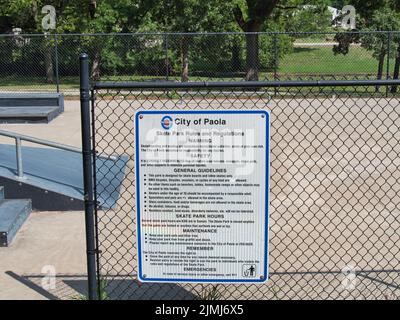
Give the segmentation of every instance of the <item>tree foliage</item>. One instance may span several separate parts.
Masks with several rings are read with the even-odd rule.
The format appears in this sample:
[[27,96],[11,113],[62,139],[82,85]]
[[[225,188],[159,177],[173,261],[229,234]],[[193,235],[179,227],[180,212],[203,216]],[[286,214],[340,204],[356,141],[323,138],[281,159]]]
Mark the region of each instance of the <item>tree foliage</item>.
[[[331,2],[327,0],[302,1],[298,0],[234,0],[230,1],[208,0],[124,0],[117,1],[106,0],[0,0],[1,32],[10,32],[13,27],[20,27],[26,33],[42,33],[41,22],[42,15],[40,9],[45,4],[55,6],[57,14],[57,28],[52,33],[80,34],[101,33],[115,33],[115,35],[98,37],[86,36],[74,36],[58,37],[57,44],[59,49],[61,72],[65,74],[76,74],[76,56],[78,52],[87,51],[92,59],[92,78],[98,78],[100,74],[115,75],[122,73],[138,74],[142,70],[151,75],[180,75],[182,81],[188,81],[189,69],[192,74],[198,70],[208,70],[210,74],[221,73],[236,76],[233,72],[238,71],[244,74],[247,80],[257,80],[261,71],[271,71],[276,65],[275,57],[281,57],[292,50],[293,37],[282,35],[274,37],[273,35],[241,35],[235,34],[223,36],[201,35],[177,35],[173,36],[153,35],[140,35],[141,32],[216,32],[231,31],[258,32],[281,31],[321,31],[329,28],[329,19],[326,13],[326,6]],[[48,45],[52,48],[55,44],[54,39],[49,37]],[[134,33],[129,36],[118,35],[121,33]],[[49,64],[45,69],[50,70]]]
[[[396,61],[394,73],[398,75],[400,66],[400,38],[397,33],[389,34],[384,32],[380,33],[368,33],[364,31],[396,31],[400,29],[400,0],[369,0],[365,1],[359,0],[353,0],[351,4],[355,6],[357,14],[357,30],[352,30],[349,32],[342,32],[335,35],[335,40],[339,43],[333,47],[334,54],[348,54],[351,44],[359,44],[363,47],[372,52],[372,54],[378,61],[377,79],[383,78],[382,77],[385,58],[389,53],[391,58],[396,56]],[[364,32],[358,32],[361,28]],[[346,0],[346,4],[350,3]]]

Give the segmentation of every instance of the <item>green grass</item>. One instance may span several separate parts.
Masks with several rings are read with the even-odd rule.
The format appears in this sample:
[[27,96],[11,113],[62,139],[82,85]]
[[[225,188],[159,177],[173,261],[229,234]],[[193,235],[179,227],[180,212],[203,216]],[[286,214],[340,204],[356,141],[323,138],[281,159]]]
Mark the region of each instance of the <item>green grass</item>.
[[307,42],[320,42],[333,41],[334,35],[335,34],[316,34],[314,35],[310,35],[306,37],[303,36],[299,38],[295,38],[295,42],[302,43]]
[[[331,46],[324,47],[295,47],[292,53],[285,56],[279,63],[279,74],[284,73],[295,74],[299,73],[306,74],[346,74],[350,75],[355,74],[376,74],[378,62],[375,58],[373,58],[370,52],[363,48],[358,46],[352,46],[347,55],[334,55]],[[393,66],[394,61],[392,58],[389,66]],[[384,71],[386,71],[386,62],[385,64]]]
[[[50,84],[46,83],[45,78],[37,76],[24,76],[4,76],[0,77],[0,88],[3,88],[7,90],[27,89],[49,90],[56,90],[56,84]],[[79,89],[79,77],[62,77],[60,85],[60,90],[71,89]]]

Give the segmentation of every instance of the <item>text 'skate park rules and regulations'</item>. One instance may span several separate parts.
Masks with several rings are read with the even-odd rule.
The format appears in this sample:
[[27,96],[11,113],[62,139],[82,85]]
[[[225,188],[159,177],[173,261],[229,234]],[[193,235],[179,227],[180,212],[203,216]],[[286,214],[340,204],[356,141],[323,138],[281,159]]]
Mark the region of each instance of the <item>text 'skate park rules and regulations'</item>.
[[268,278],[268,215],[269,193],[269,150],[270,120],[269,113],[263,110],[175,111],[137,111],[135,119],[137,219],[138,276],[141,282],[265,282]]

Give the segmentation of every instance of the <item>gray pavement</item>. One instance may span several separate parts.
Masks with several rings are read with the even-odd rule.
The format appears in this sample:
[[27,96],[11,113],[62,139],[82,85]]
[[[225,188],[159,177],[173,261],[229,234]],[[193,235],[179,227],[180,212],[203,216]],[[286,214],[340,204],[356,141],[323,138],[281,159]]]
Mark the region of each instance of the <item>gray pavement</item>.
[[[33,212],[18,233],[15,239],[9,247],[0,248],[0,299],[70,299],[84,293],[86,268],[84,225],[84,212]],[[56,272],[53,278],[53,269]]]
[[[0,124],[0,129],[5,130],[49,140],[77,147],[81,146],[80,115],[80,102],[77,100],[65,100],[65,111],[60,115],[48,124]],[[14,140],[12,139],[0,136],[0,143],[14,144]],[[39,146],[27,142],[23,142],[23,145],[30,145]]]
[[[85,253],[84,217],[83,212],[33,212],[18,233],[10,247],[0,249],[0,299],[69,299],[83,293],[85,289],[86,260]],[[65,100],[65,112],[48,124],[1,124],[0,129],[19,133],[70,145],[77,147],[81,147],[80,118],[79,100]],[[46,274],[51,271],[53,265],[56,271],[55,288],[51,278],[45,278]],[[0,143],[13,144],[14,140],[0,136]],[[27,146],[39,146],[26,142],[22,143]],[[41,288],[43,283],[46,289]]]
[[[399,271],[400,252],[398,247],[400,194],[399,165],[399,138],[397,129],[400,125],[396,99],[337,99],[333,97],[323,100],[312,99],[265,101],[243,101],[224,99],[220,100],[189,100],[184,104],[189,108],[266,108],[270,109],[272,120],[271,136],[270,281],[265,285],[221,285],[221,293],[224,298],[278,299],[299,298],[369,298],[384,299],[388,296],[400,296]],[[0,299],[25,298],[69,298],[83,291],[85,267],[84,221],[82,212],[36,212],[31,215],[10,248],[0,248]],[[191,298],[202,285],[138,285],[135,279],[136,259],[133,162],[131,160],[117,211],[99,212],[103,271],[127,275],[109,280],[109,288],[115,297],[136,298]],[[133,145],[133,111],[139,107],[172,109],[178,106],[176,101],[139,101],[116,100],[112,102],[102,101],[98,103],[98,131],[105,140],[98,140],[98,151],[134,154]],[[67,101],[65,113],[47,125],[1,125],[1,129],[14,131],[80,147],[79,101]],[[11,271],[35,284],[41,284],[41,270],[44,265],[54,265],[59,275],[60,287],[42,292],[31,288],[6,272]],[[355,289],[347,289],[342,268],[353,265],[358,272],[355,281]],[[118,123],[125,123],[122,129]]]
[[[159,109],[188,108],[227,108],[268,108],[272,117],[271,134],[270,245],[270,281],[264,285],[220,285],[222,297],[230,299],[239,298],[260,299],[319,298],[384,299],[388,296],[399,296],[399,271],[400,251],[396,243],[399,238],[400,187],[398,166],[399,140],[397,129],[400,125],[397,108],[398,102],[396,98],[339,98],[335,97],[312,99],[296,98],[271,101],[260,99],[248,100],[226,99],[194,99],[189,96],[180,103],[172,100],[158,101],[154,99],[130,101],[117,99],[113,101],[101,100],[97,103],[97,144],[100,152],[116,152],[133,155],[133,114],[138,107]],[[112,280],[110,284],[116,297],[133,298],[189,298],[202,286],[191,284],[183,284],[184,292],[171,284],[155,284],[144,287],[135,284],[136,262],[134,186],[133,160],[131,161],[117,211],[100,212],[100,236],[102,269],[116,275],[128,274],[124,277]],[[354,276],[346,277],[345,268],[351,268]]]

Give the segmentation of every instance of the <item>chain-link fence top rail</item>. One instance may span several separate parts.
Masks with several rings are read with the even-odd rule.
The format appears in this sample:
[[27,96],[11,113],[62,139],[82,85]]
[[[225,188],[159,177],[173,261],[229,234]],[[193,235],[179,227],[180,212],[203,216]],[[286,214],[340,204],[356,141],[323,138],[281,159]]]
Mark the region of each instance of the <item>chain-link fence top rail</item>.
[[[182,84],[166,83],[155,86],[149,83],[99,83],[94,86],[93,114],[93,138],[95,152],[129,156],[128,168],[115,168],[113,175],[108,163],[97,162],[95,169],[96,198],[101,197],[105,186],[111,185],[123,170],[125,178],[115,210],[96,208],[99,287],[103,298],[118,299],[360,299],[389,299],[398,297],[400,293],[399,258],[400,166],[400,119],[399,96],[394,92],[399,81],[346,82],[227,83],[190,83]],[[134,112],[140,109],[170,110],[177,109],[232,109],[267,109],[271,113],[270,170],[270,251],[269,256],[270,278],[266,284],[229,284],[209,285],[188,283],[182,284],[140,283],[137,279],[137,263],[134,156]],[[96,180],[99,172],[106,178]]]
[[394,77],[400,32],[388,32],[296,33],[290,32],[246,33],[148,33],[122,34],[56,34],[42,35],[36,34],[0,35],[0,92],[47,91],[60,91],[66,94],[79,95],[79,73],[76,52],[86,52],[92,57],[91,76],[96,81],[238,81],[247,79],[247,39],[252,36],[257,37],[258,47],[253,68],[257,69],[257,77],[250,80],[286,80],[385,79],[389,79]]

